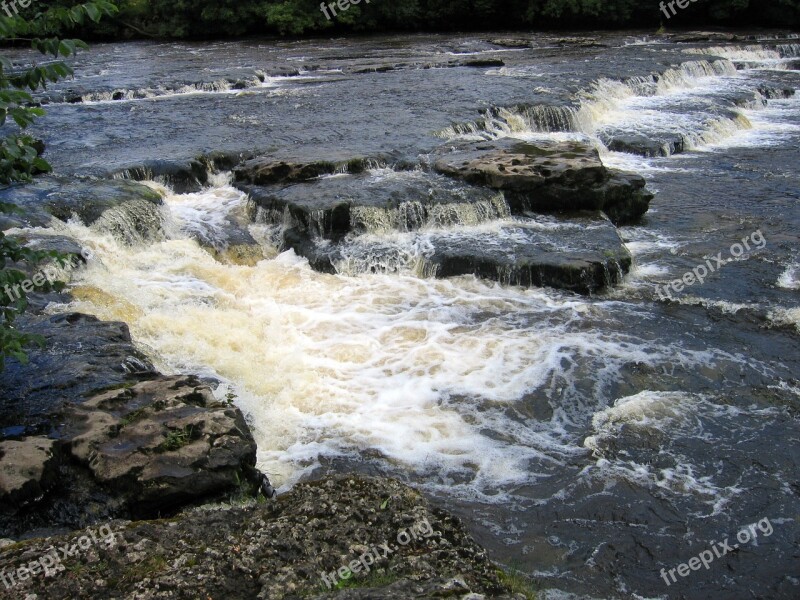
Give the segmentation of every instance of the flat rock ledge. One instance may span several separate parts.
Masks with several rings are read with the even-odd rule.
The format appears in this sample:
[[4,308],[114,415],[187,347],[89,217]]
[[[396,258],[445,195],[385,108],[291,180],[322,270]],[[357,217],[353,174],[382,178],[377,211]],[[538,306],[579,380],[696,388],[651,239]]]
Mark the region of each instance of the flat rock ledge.
[[18,184],[0,190],[0,201],[16,205],[25,211],[23,215],[1,215],[0,220],[0,230],[16,227],[49,227],[54,218],[64,222],[76,216],[85,224],[118,236],[135,236],[141,240],[150,239],[155,231],[160,231],[163,227],[160,209],[163,203],[162,195],[146,185],[133,181],[118,179],[72,178],[52,176],[41,176],[30,183]]
[[89,396],[84,402],[69,404],[51,416],[55,427],[50,436],[38,435],[0,441],[0,537],[35,535],[53,528],[73,529],[113,518],[148,518],[172,514],[186,506],[233,497],[255,497],[261,481],[255,468],[256,444],[240,410],[229,403],[217,401],[209,387],[193,376],[156,376],[143,382],[127,382]]
[[211,389],[192,376],[166,377],[103,393],[65,411],[65,449],[72,457],[90,470],[96,481],[115,490],[135,514],[147,515],[236,487],[238,475],[255,467],[256,445],[241,413],[235,406],[216,401]]
[[337,243],[307,235],[300,227],[285,231],[285,244],[307,260],[314,269],[323,272],[349,274],[406,271],[412,271],[421,276],[443,278],[472,275],[504,284],[528,287],[550,287],[586,295],[597,293],[620,283],[632,266],[632,257],[614,226],[603,213],[586,211],[565,216],[532,215],[504,220],[497,223],[431,231],[409,232],[387,239],[371,236],[349,237]]
[[[444,511],[430,506],[419,493],[393,480],[342,476],[299,485],[275,501],[246,508],[222,509],[198,508],[168,520],[144,522],[112,522],[113,545],[102,540],[62,561],[65,570],[48,577],[40,573],[8,589],[0,585],[0,598],[109,598],[137,600],[174,599],[284,599],[307,598],[367,599],[450,598],[477,600],[485,598],[524,599],[522,594],[513,595],[504,582],[505,578],[466,531],[461,522]],[[0,566],[9,572],[41,557],[52,547],[75,543],[86,531],[64,536],[26,541],[0,549]]]
[[0,442],[0,507],[19,505],[43,496],[56,481],[58,460],[56,442],[45,438],[29,438],[17,441],[9,440]]
[[579,210],[599,210],[605,212],[616,225],[634,222],[646,213],[653,195],[645,189],[646,181],[640,175],[609,169],[604,166],[596,149],[580,142],[553,142],[545,141],[533,143],[510,139],[501,139],[496,141],[449,145],[441,148],[433,167],[440,173],[472,183],[503,191],[513,212],[567,212]]

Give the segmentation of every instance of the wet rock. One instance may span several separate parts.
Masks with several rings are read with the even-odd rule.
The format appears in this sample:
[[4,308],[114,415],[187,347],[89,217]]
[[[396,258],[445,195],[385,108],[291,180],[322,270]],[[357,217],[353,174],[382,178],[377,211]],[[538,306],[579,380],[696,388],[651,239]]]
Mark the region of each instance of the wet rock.
[[22,209],[23,214],[4,215],[0,225],[4,229],[12,227],[48,227],[53,218],[65,221],[77,216],[85,225],[93,225],[109,211],[130,203],[148,204],[158,208],[162,202],[161,194],[148,187],[133,181],[117,180],[102,180],[82,178],[66,178],[51,176],[38,177],[31,183],[14,185],[0,191],[0,202],[13,204]]
[[496,38],[488,40],[489,43],[506,48],[518,49],[522,49],[534,47],[534,41],[518,38]]
[[491,190],[473,186],[434,174],[390,171],[385,173],[372,173],[331,177],[294,185],[265,187],[240,185],[239,188],[247,192],[258,211],[254,219],[275,224],[285,223],[288,215],[292,226],[313,237],[337,240],[350,233],[382,233],[417,230],[426,227],[439,227],[471,224],[508,215],[509,210],[501,194]]
[[0,507],[15,507],[22,506],[42,497],[55,481],[58,461],[55,441],[41,437],[29,437],[18,441],[8,440],[0,442]]
[[[112,597],[116,598],[165,599],[227,598],[280,600],[286,598],[407,598],[411,597],[512,598],[500,579],[498,571],[456,518],[428,504],[419,493],[393,480],[343,476],[299,485],[273,502],[248,508],[224,510],[195,509],[170,520],[112,524],[116,545],[100,544],[62,560],[69,575],[28,578],[9,590],[0,587],[0,598],[22,597],[29,593],[53,599]],[[34,540],[0,550],[0,566],[13,569],[44,553],[52,545],[72,544],[84,531],[70,535]],[[378,556],[367,571],[353,563],[374,548]],[[339,569],[346,576],[351,565],[350,577],[340,584]]]
[[473,183],[504,191],[513,212],[546,211],[602,210],[617,224],[635,221],[648,210],[652,194],[646,191],[644,179],[637,175],[608,170],[602,163],[595,149],[577,142],[553,142],[532,144],[508,139],[441,148],[434,167],[438,172]]
[[556,233],[539,228],[540,222],[522,220],[512,225],[504,225],[500,232],[463,238],[446,237],[433,242],[435,250],[428,262],[435,266],[436,277],[448,277],[472,274],[509,285],[529,287],[552,287],[582,294],[593,294],[620,283],[632,264],[632,258],[613,225],[603,218],[582,217],[570,221],[582,230],[578,233],[564,229]]
[[70,259],[74,258],[83,262],[87,261],[88,250],[71,237],[60,235],[45,235],[38,233],[33,233],[25,232],[24,234],[13,236],[19,243],[37,251],[50,252],[56,252]]
[[421,275],[443,278],[466,275],[473,275],[505,284],[529,287],[552,287],[584,294],[592,294],[619,283],[631,267],[632,259],[613,224],[603,214],[571,214],[568,218],[544,217],[519,218],[500,222],[491,226],[462,227],[452,230],[442,229],[408,234],[400,240],[384,240],[374,237],[350,237],[337,243],[312,237],[297,228],[285,233],[286,242],[297,254],[306,258],[314,270],[352,275],[367,272],[388,272],[412,270]]
[[[42,476],[32,469],[22,490],[0,501],[0,537],[32,537],[51,534],[54,529],[72,530],[119,518],[150,518],[170,515],[189,505],[240,498],[253,498],[260,489],[269,491],[269,481],[254,468],[256,446],[240,411],[233,406],[215,401],[209,388],[194,378],[153,376],[151,380],[139,383],[130,381],[91,396],[86,403],[62,407],[60,413],[50,413],[40,429],[52,432],[53,441],[43,438],[28,438],[22,441],[43,440],[60,459],[47,462]],[[18,473],[28,465],[4,456],[0,458],[0,481],[4,481],[2,473]],[[25,449],[32,461],[39,459],[37,453]],[[17,440],[4,440],[0,445],[19,444]],[[9,490],[21,487],[8,485]]]
[[148,161],[144,163],[127,167],[112,174],[112,176],[139,181],[152,180],[163,184],[169,187],[176,193],[181,194],[198,192],[209,185],[209,179],[212,173],[220,171],[229,171],[244,161],[251,159],[253,155],[237,152],[229,152],[215,151],[192,159],[176,161],[160,160]]
[[276,66],[269,69],[268,75],[274,77],[295,77],[300,75],[300,71],[297,69],[289,67]]
[[785,88],[767,84],[763,84],[758,87],[758,92],[767,100],[792,98],[796,93],[794,88]]
[[199,191],[208,183],[208,169],[206,164],[197,158],[192,160],[180,161],[155,160],[121,170],[114,175],[138,181],[151,180],[162,183],[170,187],[177,193],[191,193]]
[[667,34],[674,42],[681,43],[687,43],[708,42],[712,41],[719,42],[728,42],[737,40],[737,35],[723,32],[689,32],[682,34]]
[[373,66],[361,68],[353,70],[353,74],[383,73],[393,71],[397,69],[399,65],[381,65],[379,66]]
[[310,163],[278,161],[268,157],[250,159],[234,169],[234,177],[236,184],[243,184],[264,185],[293,183],[307,181],[326,175],[337,173],[360,173],[364,171],[371,165],[378,165],[382,159],[356,158],[344,161],[318,161]]
[[499,600],[525,600],[525,596],[521,594],[494,594],[490,596],[483,594],[475,593],[469,585],[460,577],[451,578],[437,578],[425,581],[406,578],[383,587],[368,587],[361,589],[349,589],[314,597],[318,599],[355,600],[369,600],[373,599],[388,600],[403,600],[411,598],[420,599],[443,598],[456,598],[460,600],[485,600],[490,597]]
[[484,68],[501,67],[505,66],[505,61],[498,59],[476,59],[463,62],[463,66],[467,67]]
[[41,335],[46,343],[43,347],[33,346],[28,349],[29,363],[22,364],[13,359],[8,360],[5,371],[0,372],[0,428],[22,427],[24,431],[49,431],[50,427],[47,415],[62,408],[67,403],[80,403],[97,390],[156,375],[152,365],[133,345],[127,325],[123,323],[103,322],[91,316],[75,313],[54,315],[27,315],[18,319],[15,326],[26,334]]
[[677,133],[669,139],[654,139],[645,135],[624,133],[617,134],[610,132],[602,136],[603,142],[609,150],[648,157],[669,156],[683,152],[685,148],[685,139]]
[[209,388],[193,377],[162,377],[125,388],[102,393],[66,410],[64,433],[68,453],[89,469],[97,481],[126,502],[134,514],[144,515],[158,514],[181,504],[235,489],[255,465],[256,445],[238,408],[217,401]]

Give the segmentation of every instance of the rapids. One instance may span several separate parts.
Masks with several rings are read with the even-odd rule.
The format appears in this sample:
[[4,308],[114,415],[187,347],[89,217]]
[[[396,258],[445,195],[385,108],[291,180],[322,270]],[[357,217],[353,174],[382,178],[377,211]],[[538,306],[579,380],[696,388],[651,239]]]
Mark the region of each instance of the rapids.
[[[166,196],[158,215],[134,208],[89,228],[75,219],[39,233],[73,236],[95,256],[74,279],[70,309],[128,323],[135,341],[163,372],[193,372],[217,381],[219,398],[232,394],[248,417],[259,445],[259,465],[282,490],[319,473],[356,471],[394,476],[411,483],[462,517],[493,558],[531,575],[544,598],[796,598],[800,593],[798,574],[800,351],[798,297],[800,101],[789,93],[800,88],[800,74],[791,67],[800,46],[789,39],[686,44],[659,36],[604,34],[589,47],[573,36],[532,35],[530,49],[501,49],[487,36],[424,36],[269,42],[104,44],[79,57],[76,78],[47,92],[48,114],[37,126],[59,175],[145,176],[147,160],[182,161],[214,150],[309,160],[381,159],[368,172],[373,185],[394,177],[427,191],[431,184],[420,171],[396,168],[399,163],[425,165],[432,150],[447,141],[496,138],[585,140],[599,148],[605,164],[642,173],[657,196],[643,222],[619,229],[636,263],[622,286],[603,295],[583,297],[550,289],[522,289],[467,277],[433,280],[424,263],[431,236],[451,235],[482,245],[514,223],[501,199],[473,205],[450,204],[428,222],[386,211],[360,215],[368,234],[329,275],[279,247],[281,216],[257,214],[224,172],[215,172],[203,190],[178,194],[163,177],[148,182]],[[765,517],[775,525],[774,535],[667,588],[658,570],[678,566],[723,537]],[[713,278],[666,303],[654,291],[760,228],[768,246],[726,264]],[[226,253],[237,229],[245,229],[260,245],[246,260]],[[502,58],[505,67],[477,68],[459,65],[464,54]],[[534,226],[558,236],[561,224],[540,216]],[[393,248],[394,262],[377,264],[377,246]],[[152,235],[134,235],[144,218]]]

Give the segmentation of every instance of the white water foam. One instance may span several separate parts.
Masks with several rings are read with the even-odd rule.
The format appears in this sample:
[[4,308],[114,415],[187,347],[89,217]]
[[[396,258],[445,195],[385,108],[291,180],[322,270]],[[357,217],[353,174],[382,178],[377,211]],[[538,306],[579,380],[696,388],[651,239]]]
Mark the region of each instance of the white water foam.
[[[583,445],[593,453],[597,464],[584,472],[587,476],[628,480],[642,486],[665,490],[672,493],[691,494],[705,499],[713,515],[720,513],[746,489],[737,485],[720,485],[716,483],[717,467],[703,464],[702,457],[684,455],[684,446],[674,444],[679,439],[702,440],[709,444],[719,443],[719,439],[707,429],[712,423],[729,424],[744,418],[764,426],[781,411],[777,408],[757,409],[753,408],[745,410],[728,405],[715,403],[708,397],[680,392],[645,391],[633,396],[621,398],[612,406],[595,414],[592,421],[594,433],[586,438]],[[641,445],[644,449],[656,445],[670,460],[658,467],[632,459],[629,452]]]
[[800,262],[794,262],[786,267],[786,270],[782,273],[777,282],[777,285],[782,288],[792,290],[800,290]]
[[[363,275],[356,278],[318,274],[290,252],[252,266],[221,264],[186,234],[216,229],[208,207],[233,193],[223,185],[197,194],[166,197],[167,207],[181,226],[166,239],[147,245],[121,243],[109,235],[71,222],[63,230],[91,249],[97,258],[74,281],[72,309],[128,323],[135,339],[163,372],[195,372],[225,381],[221,395],[232,389],[252,422],[259,449],[259,465],[285,488],[327,461],[340,457],[356,461],[372,455],[425,483],[430,489],[489,502],[509,502],[507,487],[535,480],[548,465],[562,464],[571,456],[586,452],[567,430],[604,406],[604,390],[616,381],[623,364],[713,365],[716,356],[660,342],[655,346],[618,332],[619,305],[550,291],[507,288],[466,277],[443,281],[400,275]],[[510,418],[508,413],[532,392],[554,406],[553,418],[543,421],[530,417]],[[574,388],[578,380],[590,381],[593,391],[588,395]]]
[[800,57],[800,44],[783,44],[770,47],[761,45],[713,47],[688,49],[683,51],[689,54],[695,54],[719,57],[741,64],[749,68],[786,70],[790,61],[794,58]]
[[[591,137],[600,146],[605,133],[643,135],[653,139],[681,139],[682,150],[700,147],[719,141],[742,129],[752,126],[741,112],[725,104],[727,114],[720,114],[715,96],[723,93],[748,91],[749,87],[732,62],[722,59],[689,61],[660,74],[621,80],[601,79],[576,96],[576,104],[562,107],[541,105],[510,109],[500,107],[487,111],[483,121],[454,125],[438,133],[439,137],[474,140],[489,137],[524,137],[538,133],[576,133]],[[536,77],[542,75],[536,67],[498,69],[493,74],[514,77]],[[660,151],[668,156],[674,150],[666,143]]]

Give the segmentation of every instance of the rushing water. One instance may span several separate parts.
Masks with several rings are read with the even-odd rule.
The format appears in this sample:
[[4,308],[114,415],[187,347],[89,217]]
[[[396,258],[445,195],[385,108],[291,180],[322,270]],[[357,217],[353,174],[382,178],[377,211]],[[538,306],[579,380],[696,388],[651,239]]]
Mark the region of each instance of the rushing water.
[[[643,223],[621,229],[637,264],[620,289],[595,297],[498,285],[471,278],[431,280],[422,267],[428,236],[452,232],[484,241],[503,234],[509,218],[497,204],[429,224],[419,232],[395,231],[388,216],[372,225],[364,247],[356,247],[335,276],[316,273],[302,259],[274,248],[275,226],[254,222],[250,233],[263,244],[264,259],[232,260],[207,249],[226,246],[232,222],[248,220],[247,198],[221,173],[200,193],[176,194],[153,181],[166,194],[165,227],[155,239],[133,244],[73,221],[60,228],[92,248],[96,257],[74,282],[71,308],[128,323],[136,341],[163,371],[196,372],[223,382],[217,394],[235,393],[259,443],[259,464],[284,490],[311,474],[356,471],[396,476],[426,490],[434,499],[460,514],[494,558],[531,575],[546,598],[795,598],[800,596],[800,447],[798,443],[800,291],[799,188],[800,99],[769,97],[764,85],[800,89],[800,73],[790,69],[800,50],[796,39],[708,47],[628,35],[604,35],[592,46],[539,35],[528,49],[495,47],[484,37],[429,36],[275,43],[139,44],[100,45],[79,60],[76,79],[48,91],[48,115],[39,125],[58,173],[119,173],[153,159],[186,159],[206,151],[231,150],[302,159],[346,159],[357,155],[420,162],[443,141],[511,136],[523,139],[584,139],[598,146],[606,164],[643,173],[657,196]],[[668,587],[659,575],[764,517],[775,531]],[[721,253],[727,262],[705,281],[664,302],[656,289]],[[616,138],[641,135],[658,151],[650,158],[608,150]],[[398,258],[391,268],[370,269],[369,243],[394,247]],[[501,57],[505,67],[458,67],[464,55]],[[730,248],[759,231],[767,244],[732,258]],[[372,179],[425,177],[419,171],[371,170]],[[563,226],[543,216],[535,225],[544,229]]]

